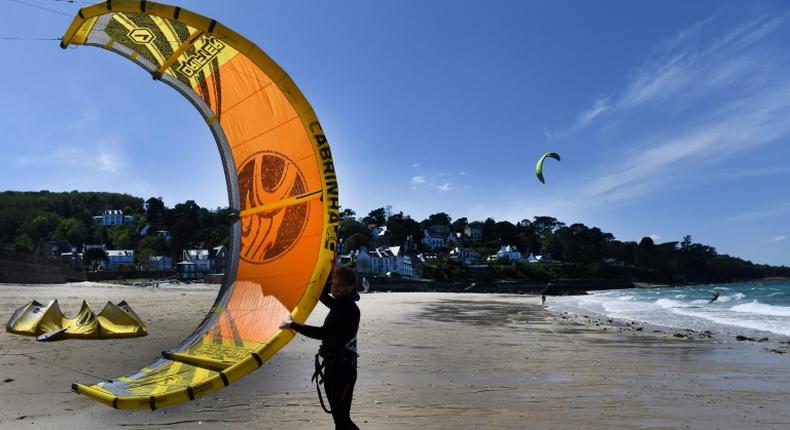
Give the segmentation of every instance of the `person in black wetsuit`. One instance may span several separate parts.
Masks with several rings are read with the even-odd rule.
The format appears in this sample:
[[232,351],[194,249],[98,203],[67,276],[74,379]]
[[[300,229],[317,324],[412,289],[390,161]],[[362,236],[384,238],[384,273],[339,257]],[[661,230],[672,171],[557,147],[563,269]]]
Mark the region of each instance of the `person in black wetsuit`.
[[333,418],[337,429],[358,429],[349,416],[354,388],[357,377],[357,350],[356,339],[360,318],[360,312],[356,302],[360,298],[357,292],[355,271],[346,266],[337,266],[332,273],[330,297],[329,288],[325,287],[319,300],[330,309],[322,327],[318,327],[301,324],[288,320],[283,322],[280,327],[292,329],[305,336],[323,341],[318,353],[324,361],[324,385]]

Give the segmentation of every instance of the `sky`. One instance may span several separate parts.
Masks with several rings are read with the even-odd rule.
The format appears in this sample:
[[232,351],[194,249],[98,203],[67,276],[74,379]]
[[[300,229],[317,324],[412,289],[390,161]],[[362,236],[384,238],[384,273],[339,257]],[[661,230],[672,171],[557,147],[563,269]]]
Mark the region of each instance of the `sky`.
[[[315,109],[332,147],[343,206],[363,215],[385,205],[419,220],[443,211],[455,219],[512,221],[550,215],[567,224],[580,223],[598,227],[625,242],[651,236],[657,242],[680,241],[686,235],[721,252],[765,264],[790,265],[790,10],[790,3],[779,1],[513,1],[405,0],[396,2],[293,0],[181,1],[178,5],[213,18],[255,42],[289,73]],[[94,47],[59,49],[58,39],[84,2],[48,0],[0,0],[0,47],[3,51],[0,115],[0,190],[101,191],[122,192],[145,198],[160,195],[168,206],[190,199],[207,208],[227,206],[227,194],[216,144],[196,110],[179,94],[124,58]],[[547,151],[559,152],[563,161],[546,160],[544,185],[533,174],[536,160]]]

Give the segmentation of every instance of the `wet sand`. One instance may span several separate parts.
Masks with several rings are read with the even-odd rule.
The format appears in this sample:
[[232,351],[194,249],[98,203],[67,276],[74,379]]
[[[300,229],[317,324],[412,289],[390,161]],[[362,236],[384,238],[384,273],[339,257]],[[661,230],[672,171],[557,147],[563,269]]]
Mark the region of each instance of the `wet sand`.
[[[410,428],[453,429],[463,428],[542,429],[790,429],[790,356],[767,352],[755,345],[706,339],[684,340],[667,334],[610,325],[550,312],[540,306],[539,297],[500,295],[423,293],[365,294],[360,302],[363,318],[360,334],[360,369],[352,416],[362,429]],[[333,428],[331,418],[321,410],[310,378],[317,342],[299,336],[258,370],[234,384],[203,399],[156,411],[118,411],[70,392],[71,382],[92,383],[140,368],[190,334],[213,302],[217,287],[201,285],[148,288],[88,284],[50,286],[0,285],[0,320],[7,321],[14,309],[34,299],[44,302],[57,297],[65,314],[75,314],[83,297],[97,310],[107,301],[127,300],[148,326],[149,336],[139,339],[66,341],[45,343],[3,332],[0,336],[0,428],[60,429],[65,428],[191,428],[271,429]],[[320,324],[327,311],[319,305],[308,322]]]

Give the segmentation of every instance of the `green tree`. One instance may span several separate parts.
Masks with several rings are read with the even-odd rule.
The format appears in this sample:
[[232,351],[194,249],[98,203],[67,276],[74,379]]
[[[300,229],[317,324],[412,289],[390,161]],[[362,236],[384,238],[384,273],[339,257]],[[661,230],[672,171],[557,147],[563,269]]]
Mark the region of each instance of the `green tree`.
[[362,222],[367,225],[373,225],[379,227],[384,226],[386,222],[386,212],[384,208],[377,208],[369,213],[363,220]]
[[399,214],[394,214],[387,220],[386,224],[387,230],[390,235],[392,245],[402,245],[410,235],[416,242],[420,240],[422,236],[420,223],[407,216],[404,216],[402,212],[397,213]]
[[345,208],[340,212],[339,216],[341,221],[347,219],[355,219],[356,213],[356,212],[349,208]]
[[363,234],[359,233],[355,233],[351,235],[351,236],[344,240],[344,247],[346,251],[356,250],[362,247],[367,245],[369,241],[369,235],[367,236]]
[[87,233],[87,229],[83,223],[79,220],[74,218],[64,218],[58,225],[53,235],[54,240],[68,240],[72,245],[77,246],[81,245],[86,239]]
[[544,216],[534,216],[534,221],[530,224],[533,230],[540,240],[545,239],[548,235],[553,233],[557,230],[565,225],[565,224],[552,217]]
[[468,224],[468,220],[466,217],[462,217],[452,222],[451,227],[451,231],[457,233],[464,233],[465,228]]
[[136,250],[150,250],[154,253],[151,255],[170,255],[170,245],[167,240],[160,236],[156,235],[149,235],[144,237],[139,241],[137,245]]
[[114,226],[110,226],[107,230],[108,237],[111,243],[112,249],[131,249],[133,246],[132,238],[133,234],[132,227],[128,225],[118,225]]
[[443,212],[433,214],[428,217],[428,225],[435,225],[450,226],[452,218],[447,214]]
[[34,243],[30,237],[23,233],[21,233],[15,238],[14,243],[14,250],[18,252],[23,253],[29,254],[33,252]]
[[367,225],[356,221],[352,218],[341,220],[338,231],[338,238],[344,241],[344,249],[347,251],[359,249],[360,246],[366,246],[371,238],[371,233]]
[[150,258],[157,255],[156,251],[150,248],[140,248],[139,245],[135,252],[134,258],[135,262],[135,266],[141,270],[151,270],[151,265]]
[[147,221],[153,224],[158,224],[162,218],[166,210],[164,203],[161,197],[156,198],[152,197],[145,201],[144,207],[146,214]]
[[26,234],[30,237],[36,240],[43,239],[51,239],[58,225],[60,224],[62,217],[54,213],[44,212],[34,217],[24,228]]
[[498,239],[502,241],[504,245],[505,244],[513,245],[516,244],[518,237],[518,230],[515,225],[508,221],[500,221],[495,224],[495,233]]
[[496,221],[492,218],[488,217],[482,224],[481,229],[482,238],[484,242],[497,242],[498,238],[496,230]]
[[104,249],[100,248],[90,248],[85,251],[83,258],[84,262],[85,260],[86,270],[90,268],[95,271],[96,269],[96,263],[100,261],[108,261],[108,255]]

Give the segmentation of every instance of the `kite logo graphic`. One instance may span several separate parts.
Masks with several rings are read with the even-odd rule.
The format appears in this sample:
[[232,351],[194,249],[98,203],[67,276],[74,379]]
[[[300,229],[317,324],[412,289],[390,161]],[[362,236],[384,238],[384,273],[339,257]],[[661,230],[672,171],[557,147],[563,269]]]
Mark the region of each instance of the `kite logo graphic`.
[[191,78],[223,50],[226,45],[216,38],[208,36],[204,38],[204,43],[193,55],[189,55],[181,64],[178,71]]
[[[242,162],[238,170],[241,210],[250,209],[272,203],[307,192],[305,177],[296,164],[281,153],[270,151],[262,151],[252,155]],[[251,264],[262,264],[270,262],[282,256],[293,247],[301,235],[308,220],[308,203],[301,203],[291,206],[283,207],[247,216],[242,218],[242,234],[241,259]]]
[[140,44],[147,44],[154,40],[155,38],[154,34],[150,30],[146,28],[136,28],[129,31],[127,35],[133,42]]

